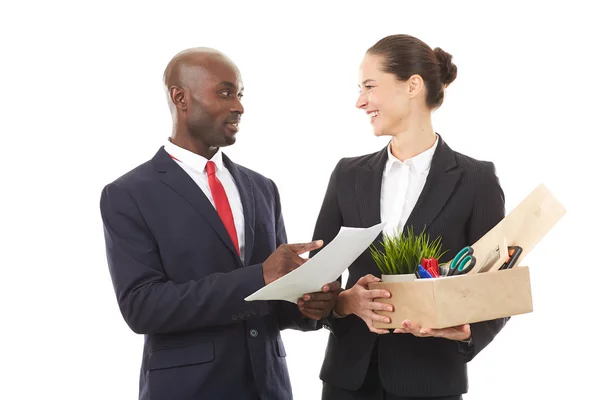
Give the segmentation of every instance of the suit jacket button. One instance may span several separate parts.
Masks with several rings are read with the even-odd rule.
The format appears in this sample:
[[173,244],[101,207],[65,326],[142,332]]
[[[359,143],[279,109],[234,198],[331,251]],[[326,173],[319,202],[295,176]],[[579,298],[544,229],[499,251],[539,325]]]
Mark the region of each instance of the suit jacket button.
[[246,310],[244,313],[245,317],[248,318],[252,315],[250,311],[251,310]]
[[244,319],[244,314],[243,312],[239,312],[238,315],[239,319]]
[[234,321],[238,320],[238,316],[235,314],[232,315],[232,320]]
[[251,329],[250,332],[250,336],[254,338],[256,338],[258,335],[258,330],[254,329]]
[[254,316],[258,315],[258,311],[256,309],[252,309],[251,311],[251,315]]

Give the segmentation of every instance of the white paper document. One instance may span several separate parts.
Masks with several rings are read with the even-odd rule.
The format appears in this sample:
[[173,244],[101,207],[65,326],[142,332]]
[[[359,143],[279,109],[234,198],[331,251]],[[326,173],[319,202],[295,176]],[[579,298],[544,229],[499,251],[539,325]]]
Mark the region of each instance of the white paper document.
[[337,279],[371,244],[383,229],[385,223],[381,223],[368,228],[356,228],[342,227],[335,238],[315,255],[302,265],[293,271],[257,291],[245,299],[246,301],[265,300],[284,300],[294,303],[306,293],[319,292],[324,285]]

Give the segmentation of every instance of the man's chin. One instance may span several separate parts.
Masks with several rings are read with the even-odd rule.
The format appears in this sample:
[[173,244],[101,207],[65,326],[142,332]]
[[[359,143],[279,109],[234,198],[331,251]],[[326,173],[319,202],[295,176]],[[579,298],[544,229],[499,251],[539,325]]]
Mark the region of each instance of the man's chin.
[[236,136],[234,135],[225,135],[224,138],[224,147],[229,146],[235,144],[236,140]]

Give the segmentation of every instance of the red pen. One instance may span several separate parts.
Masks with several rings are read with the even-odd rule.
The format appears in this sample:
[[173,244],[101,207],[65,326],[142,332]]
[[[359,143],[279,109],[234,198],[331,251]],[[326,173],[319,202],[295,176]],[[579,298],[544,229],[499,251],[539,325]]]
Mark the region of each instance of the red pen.
[[422,261],[422,265],[425,270],[431,274],[433,278],[439,277],[439,270],[438,266],[437,259],[432,258],[428,259],[423,258]]

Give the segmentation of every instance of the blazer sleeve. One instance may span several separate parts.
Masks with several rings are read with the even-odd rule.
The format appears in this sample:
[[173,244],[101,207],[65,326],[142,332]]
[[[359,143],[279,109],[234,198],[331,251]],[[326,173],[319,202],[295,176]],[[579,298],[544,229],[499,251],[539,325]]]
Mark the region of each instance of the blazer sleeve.
[[[484,164],[481,178],[476,182],[477,186],[475,199],[467,231],[468,244],[473,244],[483,236],[505,217],[505,196],[495,172],[495,167],[493,163],[488,162]],[[470,344],[464,343],[459,343],[459,348],[465,358],[465,362],[469,362],[490,343],[505,325],[509,318],[498,319],[471,324],[472,341]]]
[[[311,257],[318,253],[322,248],[330,243],[336,236],[342,226],[343,221],[338,199],[338,179],[340,167],[343,160],[340,160],[332,172],[330,178],[322,204],[320,211],[318,215],[313,235],[313,240],[323,240],[324,244],[320,249],[315,250],[310,253]],[[323,325],[335,335],[339,333],[343,323],[342,320],[349,317],[336,318],[333,313],[323,320]],[[341,283],[343,277],[339,276],[337,280]]]
[[[201,279],[182,283],[175,283],[167,279],[162,266],[159,247],[150,229],[147,225],[134,199],[126,189],[113,182],[104,188],[101,195],[100,206],[104,229],[108,265],[119,307],[126,322],[135,333],[146,334],[176,333],[235,323],[237,318],[233,317],[252,308],[256,318],[269,313],[268,302],[249,303],[244,301],[245,297],[264,286],[262,264],[253,265],[226,273],[213,273]],[[206,263],[212,262],[207,258]]]
[[[278,325],[280,330],[291,329],[305,331],[311,331],[320,329],[320,322],[306,317],[299,312],[298,305],[285,301],[274,301],[277,312]],[[276,207],[275,208],[276,234],[276,247],[287,243],[287,236],[281,209],[281,205],[279,193],[276,184],[271,180],[274,190]]]

